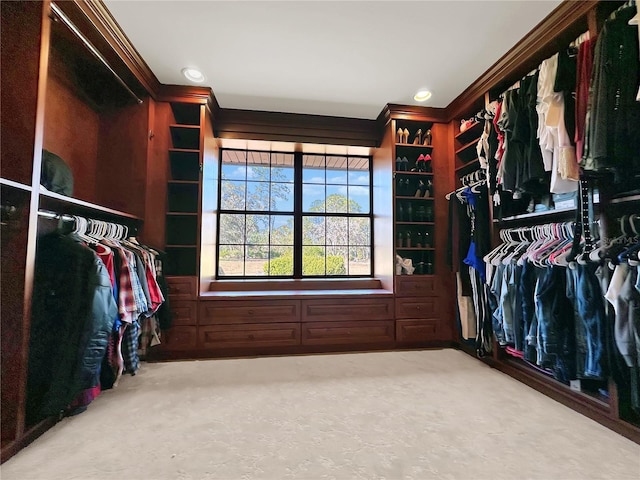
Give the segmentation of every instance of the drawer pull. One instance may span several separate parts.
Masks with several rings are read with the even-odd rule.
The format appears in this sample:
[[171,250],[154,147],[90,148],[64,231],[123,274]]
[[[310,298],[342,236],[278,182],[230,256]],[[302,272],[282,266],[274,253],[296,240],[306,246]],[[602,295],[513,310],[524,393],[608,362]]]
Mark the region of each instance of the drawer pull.
[[248,314],[251,315],[255,314],[254,313],[254,311],[252,310],[248,310]]
[[419,306],[415,307],[418,309],[416,310],[421,310],[421,307]]
[[248,338],[251,340],[254,340],[255,338],[253,334],[249,334]]

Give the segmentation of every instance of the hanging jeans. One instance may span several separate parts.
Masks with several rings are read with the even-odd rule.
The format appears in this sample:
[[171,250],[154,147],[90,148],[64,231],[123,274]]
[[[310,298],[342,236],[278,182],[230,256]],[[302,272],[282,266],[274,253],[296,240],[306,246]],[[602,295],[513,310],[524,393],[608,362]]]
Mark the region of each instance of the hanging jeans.
[[573,269],[567,269],[567,297],[573,301],[580,321],[576,327],[578,350],[581,343],[586,347],[584,365],[579,365],[578,369],[584,378],[599,379],[606,378],[607,374],[606,364],[605,337],[606,321],[604,301],[598,279],[595,273],[597,264],[578,265]]
[[552,266],[542,269],[536,289],[536,312],[539,324],[540,343],[543,353],[543,366],[551,367],[555,378],[563,383],[568,384],[570,380],[575,378],[575,323],[572,304],[566,297],[566,274],[563,267]]
[[522,317],[522,328],[524,337],[523,342],[523,351],[525,360],[535,363],[537,358],[536,338],[537,326],[537,321],[535,317],[535,289],[537,281],[538,269],[529,262],[525,262],[523,266],[518,287],[518,291],[521,303]]

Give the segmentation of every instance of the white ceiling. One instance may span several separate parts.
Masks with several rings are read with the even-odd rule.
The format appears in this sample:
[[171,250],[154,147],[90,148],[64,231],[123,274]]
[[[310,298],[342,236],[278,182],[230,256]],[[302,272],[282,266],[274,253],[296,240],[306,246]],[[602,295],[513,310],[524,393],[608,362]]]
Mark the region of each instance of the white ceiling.
[[237,1],[147,1],[105,0],[106,5],[160,81],[166,84],[190,84],[179,72],[185,66],[196,66],[208,77],[204,85],[212,88],[221,106],[227,108],[341,116],[375,119],[386,103],[416,104],[412,97],[420,87],[427,87],[434,95],[422,106],[445,107],[561,2],[556,1]]

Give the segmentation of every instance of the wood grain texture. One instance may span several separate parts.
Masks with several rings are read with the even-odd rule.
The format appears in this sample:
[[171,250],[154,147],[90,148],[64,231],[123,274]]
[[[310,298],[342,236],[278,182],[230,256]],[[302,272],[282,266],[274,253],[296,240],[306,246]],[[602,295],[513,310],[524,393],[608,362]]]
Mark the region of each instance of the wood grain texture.
[[101,1],[97,0],[56,1],[56,4],[81,32],[96,48],[102,54],[113,69],[125,82],[129,88],[142,98],[146,96],[155,94],[160,85],[156,77],[133,46],[110,13]]
[[321,321],[326,322],[380,320],[384,320],[393,319],[393,303],[391,299],[381,298],[365,298],[359,299],[328,299],[306,300],[302,300],[302,315],[301,320],[304,322],[316,322]]
[[167,276],[166,279],[169,290],[169,297],[173,300],[196,300],[198,292],[197,286],[198,284],[197,277],[179,276]]
[[198,327],[198,347],[215,349],[238,348],[291,346],[300,345],[300,323],[273,323],[271,324],[237,325],[214,325]]
[[257,111],[229,109],[221,109],[216,120],[216,133],[220,138],[262,140],[289,142],[314,143],[337,145],[374,147],[379,145],[379,138],[376,120],[369,120],[350,118]]
[[40,71],[40,64],[42,16],[45,4],[37,2],[1,2],[0,72],[1,79],[0,98],[2,106],[0,113],[2,132],[0,139],[0,166],[2,177],[27,185],[31,184],[36,126],[36,112]]
[[73,171],[74,183],[73,197],[93,203],[99,203],[97,192],[97,162],[99,143],[98,139],[100,130],[100,116],[78,96],[73,85],[70,72],[56,49],[52,48],[51,52],[46,97],[44,135],[44,148],[61,157]]
[[240,299],[232,301],[200,302],[200,310],[199,325],[249,324],[300,322],[300,302],[289,300],[275,300],[247,301]]
[[376,343],[374,344],[387,343],[392,346],[395,339],[395,323],[392,320],[388,321],[368,321],[354,322],[350,321],[334,322],[311,322],[302,324],[302,345],[331,345],[348,344],[354,346],[361,344]]

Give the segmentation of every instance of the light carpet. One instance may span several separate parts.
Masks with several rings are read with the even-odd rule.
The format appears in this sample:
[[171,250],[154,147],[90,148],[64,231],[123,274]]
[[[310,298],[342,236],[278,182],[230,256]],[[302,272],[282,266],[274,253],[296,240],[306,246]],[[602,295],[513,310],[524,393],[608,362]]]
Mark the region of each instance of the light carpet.
[[2,480],[57,479],[159,480],[168,479],[282,480],[287,479],[563,479],[640,479],[640,446],[457,350],[435,350],[198,361],[145,364],[138,376],[124,378],[117,389],[103,393],[83,415],[65,419],[1,467]]

